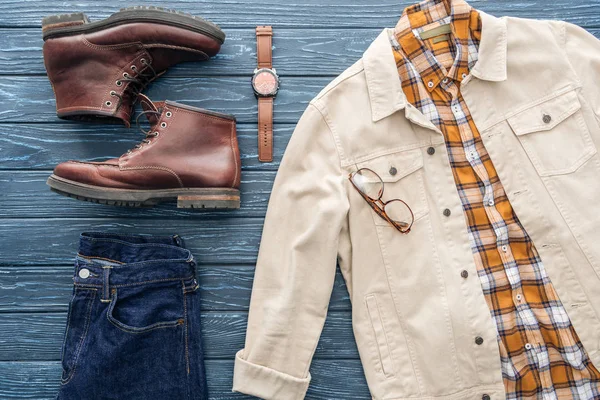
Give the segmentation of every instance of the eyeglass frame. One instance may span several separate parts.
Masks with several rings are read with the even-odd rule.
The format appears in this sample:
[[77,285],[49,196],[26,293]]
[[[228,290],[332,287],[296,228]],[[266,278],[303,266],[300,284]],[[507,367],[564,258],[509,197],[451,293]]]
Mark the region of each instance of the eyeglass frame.
[[[382,199],[385,189],[385,183],[378,173],[368,168],[361,168],[356,171],[349,174],[349,180],[353,186],[361,196],[378,215],[389,223],[402,234],[409,234],[414,223],[414,213],[408,204],[404,201],[400,199],[392,199],[385,202]],[[381,183],[382,187],[379,198],[377,199],[373,199],[362,191],[358,187],[353,181],[353,177],[362,170],[365,170],[370,172],[377,176]],[[400,224],[391,219],[385,210],[386,205],[396,201],[398,201],[404,204],[408,209],[411,215],[411,221],[407,228],[403,228]]]

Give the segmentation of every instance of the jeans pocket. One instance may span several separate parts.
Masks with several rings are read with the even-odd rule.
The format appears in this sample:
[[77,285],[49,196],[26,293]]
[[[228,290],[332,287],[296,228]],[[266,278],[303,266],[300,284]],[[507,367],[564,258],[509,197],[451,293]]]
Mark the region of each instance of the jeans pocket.
[[107,318],[112,325],[125,332],[135,334],[145,333],[159,329],[174,328],[183,325],[185,321],[185,287],[182,281],[166,283],[116,288],[111,289],[111,300],[107,312]]
[[73,378],[81,354],[84,348],[89,327],[93,303],[97,293],[97,289],[83,288],[75,287],[69,307],[69,311],[67,319],[67,325],[65,333],[61,361],[62,359],[62,372],[61,383],[66,384]]

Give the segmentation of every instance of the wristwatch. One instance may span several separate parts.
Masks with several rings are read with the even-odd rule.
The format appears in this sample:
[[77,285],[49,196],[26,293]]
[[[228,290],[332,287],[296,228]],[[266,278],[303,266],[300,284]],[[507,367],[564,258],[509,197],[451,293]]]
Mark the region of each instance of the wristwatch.
[[258,157],[260,162],[269,162],[273,161],[273,101],[279,89],[279,78],[275,70],[272,66],[272,36],[273,34],[271,26],[259,26],[256,28],[257,46],[257,58],[258,64],[251,81],[254,92],[258,100]]

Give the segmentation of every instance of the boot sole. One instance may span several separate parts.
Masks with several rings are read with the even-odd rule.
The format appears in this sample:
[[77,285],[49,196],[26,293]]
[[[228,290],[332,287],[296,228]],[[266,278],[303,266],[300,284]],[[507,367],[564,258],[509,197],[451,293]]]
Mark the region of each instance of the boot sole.
[[90,22],[85,13],[64,14],[45,17],[42,21],[43,40],[54,37],[65,36],[82,33],[89,33],[119,25],[134,23],[148,22],[179,27],[206,35],[223,44],[226,36],[219,26],[209,21],[193,15],[163,8],[148,6],[137,6],[122,9],[102,21]]
[[240,190],[229,188],[190,188],[146,190],[114,189],[84,184],[59,177],[53,174],[48,178],[47,183],[54,192],[80,200],[102,204],[126,207],[151,207],[159,203],[177,199],[177,208],[225,209],[240,209]]

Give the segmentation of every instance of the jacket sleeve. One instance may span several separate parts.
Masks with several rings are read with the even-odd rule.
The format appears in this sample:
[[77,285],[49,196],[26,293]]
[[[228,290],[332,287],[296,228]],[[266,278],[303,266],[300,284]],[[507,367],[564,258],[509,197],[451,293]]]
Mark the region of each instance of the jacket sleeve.
[[266,399],[304,399],[310,380],[309,368],[326,316],[335,276],[340,233],[345,223],[349,206],[346,192],[345,177],[341,170],[334,136],[321,111],[312,102],[301,118],[292,136],[277,174],[268,207],[253,284],[245,343],[245,347],[236,354],[233,384],[233,390]]
[[600,115],[600,40],[584,29],[576,25],[565,22],[561,22],[563,40],[568,59],[571,65],[582,84],[582,94],[584,98],[588,100],[598,119]]

